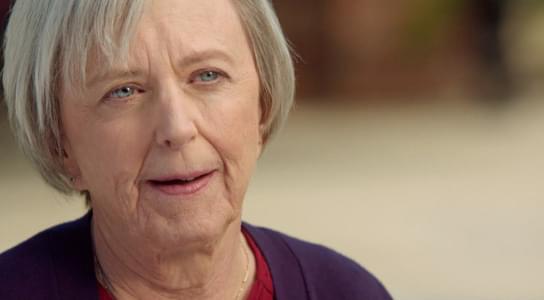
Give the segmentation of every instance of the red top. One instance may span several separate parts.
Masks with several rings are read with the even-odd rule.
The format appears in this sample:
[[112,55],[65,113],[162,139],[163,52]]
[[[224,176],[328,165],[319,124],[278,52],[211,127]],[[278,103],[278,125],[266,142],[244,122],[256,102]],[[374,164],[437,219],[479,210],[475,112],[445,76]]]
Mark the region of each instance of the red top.
[[256,270],[255,279],[248,296],[247,300],[273,300],[274,294],[273,283],[269,267],[260,250],[251,236],[246,230],[242,230],[250,248],[254,255],[256,262]]
[[[251,236],[244,228],[242,231],[256,260],[256,272],[253,284],[246,300],[273,300],[274,296],[273,284],[271,274],[268,265],[263,256],[260,250]],[[100,283],[98,283],[99,291],[99,300],[115,300]]]

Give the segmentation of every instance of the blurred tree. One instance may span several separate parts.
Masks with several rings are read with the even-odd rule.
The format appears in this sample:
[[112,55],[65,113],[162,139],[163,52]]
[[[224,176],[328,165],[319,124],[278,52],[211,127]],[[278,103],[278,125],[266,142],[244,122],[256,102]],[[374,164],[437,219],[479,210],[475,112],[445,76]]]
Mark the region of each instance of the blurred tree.
[[439,1],[433,0],[414,0],[412,5],[408,6],[407,16],[405,24],[404,31],[402,38],[402,43],[406,51],[413,52],[423,55],[427,55],[439,38],[443,36],[449,27],[454,26],[456,22],[462,14],[467,4],[470,0],[443,0]]
[[[475,77],[477,89],[476,93],[481,98],[501,101],[509,98],[512,89],[510,72],[505,61],[504,48],[502,41],[501,32],[509,2],[505,0],[418,0],[411,8],[411,15],[408,19],[405,32],[403,36],[403,46],[406,53],[423,57],[436,50],[435,46],[440,43],[442,38],[447,36],[452,27],[464,27],[461,32],[465,35],[464,39],[472,49],[479,66]],[[527,0],[536,4],[544,2],[540,0]]]

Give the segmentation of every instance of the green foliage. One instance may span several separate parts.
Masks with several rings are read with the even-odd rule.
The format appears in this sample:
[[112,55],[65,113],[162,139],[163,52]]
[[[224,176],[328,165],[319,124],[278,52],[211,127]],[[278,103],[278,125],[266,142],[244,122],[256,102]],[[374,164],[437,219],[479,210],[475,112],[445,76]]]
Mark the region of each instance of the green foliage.
[[408,13],[408,19],[403,30],[403,45],[406,50],[412,49],[418,52],[429,48],[453,22],[461,16],[469,0],[417,0],[411,8],[411,12]]

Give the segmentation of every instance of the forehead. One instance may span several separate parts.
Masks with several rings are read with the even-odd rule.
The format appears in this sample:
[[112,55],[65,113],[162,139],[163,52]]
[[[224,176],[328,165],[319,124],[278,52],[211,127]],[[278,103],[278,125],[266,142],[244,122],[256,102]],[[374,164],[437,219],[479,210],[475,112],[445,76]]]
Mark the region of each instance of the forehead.
[[[148,60],[150,53],[154,55],[165,55],[174,60],[180,60],[187,56],[194,56],[202,52],[222,52],[231,57],[233,62],[239,62],[243,60],[252,59],[252,54],[246,34],[238,14],[236,6],[229,0],[208,0],[204,1],[184,0],[155,0],[157,1],[146,1],[139,21],[134,31],[134,35],[123,55],[119,55],[111,62],[108,68],[103,62],[104,55],[91,55],[87,69],[87,74],[91,77],[101,76],[111,68],[128,67],[137,64],[142,64]],[[97,60],[102,60],[98,64]]]
[[197,38],[196,34],[204,34],[226,39],[225,35],[239,33],[243,33],[235,7],[230,0],[207,0],[203,1],[185,0],[156,0],[146,2],[138,29],[138,32],[145,33],[153,28],[159,30],[163,33],[174,31],[182,38]]
[[128,48],[128,60],[134,62],[140,62],[150,52],[157,54],[162,52],[172,56],[179,57],[213,49],[222,51],[234,56],[247,55],[248,43],[243,26],[237,13],[235,5],[229,0],[208,0],[204,1],[184,0],[156,0],[146,2],[139,22],[135,29],[134,36]]

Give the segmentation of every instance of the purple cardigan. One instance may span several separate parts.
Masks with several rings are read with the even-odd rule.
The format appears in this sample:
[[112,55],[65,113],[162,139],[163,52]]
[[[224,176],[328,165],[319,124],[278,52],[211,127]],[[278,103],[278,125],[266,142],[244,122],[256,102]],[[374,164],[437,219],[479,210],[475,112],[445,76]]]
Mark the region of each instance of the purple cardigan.
[[[91,212],[80,219],[53,227],[42,232],[0,255],[0,300],[16,299],[59,299],[98,300],[98,292],[94,269],[90,228]],[[392,298],[378,280],[355,262],[325,247],[305,242],[268,229],[256,227],[243,223],[244,228],[251,234],[270,267],[275,293],[275,298],[279,300],[288,299],[300,300],[305,299],[349,299],[388,300]]]

